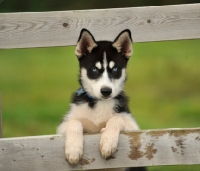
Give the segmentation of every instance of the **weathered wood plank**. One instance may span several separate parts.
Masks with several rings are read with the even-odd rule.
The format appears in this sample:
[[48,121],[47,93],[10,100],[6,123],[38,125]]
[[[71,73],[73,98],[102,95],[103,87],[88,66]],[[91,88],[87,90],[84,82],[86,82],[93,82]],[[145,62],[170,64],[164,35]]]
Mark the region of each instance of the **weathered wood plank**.
[[200,4],[192,4],[188,5],[181,5],[153,7],[142,7],[111,9],[88,10],[72,11],[49,12],[27,13],[0,13],[0,48],[19,48],[38,47],[61,46],[75,45],[81,29],[86,28],[92,32],[97,40],[107,39],[108,40],[113,40],[120,31],[127,28],[131,30],[134,43],[135,42],[162,41],[164,40],[193,39],[200,38]]
[[185,165],[192,164],[200,164],[200,127],[195,129],[178,129],[141,131],[125,133],[121,134],[117,152],[108,160],[104,160],[101,156],[99,150],[99,145],[100,135],[98,134],[84,136],[84,153],[82,161],[75,167],[70,166],[65,159],[64,152],[64,137],[57,135],[42,136],[34,137],[8,138],[0,139],[0,170],[7,171],[13,170],[18,171],[26,171],[31,169],[33,171],[63,171],[70,170],[112,168],[144,166],[165,165],[174,165],[181,164]]

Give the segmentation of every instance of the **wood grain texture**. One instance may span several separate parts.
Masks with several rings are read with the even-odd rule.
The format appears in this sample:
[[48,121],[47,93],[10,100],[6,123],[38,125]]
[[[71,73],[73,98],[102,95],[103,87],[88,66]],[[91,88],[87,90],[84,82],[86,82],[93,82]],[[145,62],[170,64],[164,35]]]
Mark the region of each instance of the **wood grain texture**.
[[149,7],[138,7],[130,8],[108,9],[88,10],[72,11],[49,12],[13,13],[0,13],[0,49],[7,48],[21,48],[38,47],[61,46],[68,46],[76,44],[81,28],[86,28],[92,32],[97,40],[112,40],[124,29],[130,29],[132,33],[133,41],[136,42],[162,41],[166,40],[189,39],[195,39],[200,38],[200,4],[191,4],[189,5],[177,5],[171,6]]
[[117,152],[110,159],[106,160],[101,157],[99,150],[99,145],[100,135],[98,134],[84,136],[84,154],[82,160],[78,165],[73,167],[69,165],[64,156],[64,138],[58,135],[40,136],[36,137],[6,138],[0,139],[0,170],[7,171],[15,170],[16,171],[25,171],[29,170],[36,171],[55,171],[78,170],[110,168],[145,166],[166,165],[177,165],[181,164],[185,165],[192,164],[200,164],[200,128],[194,129],[179,129],[157,130],[152,130],[121,133]]

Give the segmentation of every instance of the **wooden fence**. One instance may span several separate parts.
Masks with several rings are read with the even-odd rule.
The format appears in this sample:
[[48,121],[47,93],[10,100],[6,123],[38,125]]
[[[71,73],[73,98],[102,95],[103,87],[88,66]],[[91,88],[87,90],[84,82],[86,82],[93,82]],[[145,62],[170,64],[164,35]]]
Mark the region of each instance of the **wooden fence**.
[[133,41],[136,42],[159,41],[167,40],[188,39],[193,39],[200,38],[200,4],[194,4],[190,5],[178,5],[172,6],[150,7],[127,8],[117,9],[109,9],[78,11],[45,12],[36,13],[32,12],[28,13],[8,13],[0,14],[0,48],[19,48],[38,47],[61,46],[75,45],[81,29],[86,28],[91,31],[97,40],[105,39],[112,40],[124,29],[130,29],[132,33]]
[[[95,10],[67,11],[58,12],[22,13],[4,13],[0,14],[0,49],[40,47],[63,46],[75,45],[81,29],[86,28],[91,31],[97,40],[107,39],[112,41],[120,31],[128,28],[132,31],[133,42],[163,41],[167,40],[196,39],[200,38],[200,4],[191,4],[189,5],[161,6],[162,7],[145,7]],[[0,170],[5,171],[12,171],[10,170],[21,171],[33,170],[42,171],[51,171],[78,170],[128,167],[144,166],[200,164],[200,128],[192,129],[146,130],[148,131],[125,132],[120,135],[120,138],[118,150],[113,157],[107,160],[102,159],[99,150],[99,146],[100,134],[84,135],[84,154],[81,162],[77,166],[73,167],[65,160],[64,151],[64,138],[58,135],[40,136],[13,138],[4,138],[0,139]],[[1,129],[1,113],[0,115],[0,131]]]

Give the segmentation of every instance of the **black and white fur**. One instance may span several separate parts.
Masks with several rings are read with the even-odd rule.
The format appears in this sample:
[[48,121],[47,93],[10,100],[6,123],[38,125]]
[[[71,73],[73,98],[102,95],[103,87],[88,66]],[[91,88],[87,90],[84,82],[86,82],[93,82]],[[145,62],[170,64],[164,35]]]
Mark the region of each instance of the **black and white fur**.
[[78,58],[80,67],[80,78],[79,80],[81,87],[74,95],[68,114],[64,117],[63,122],[58,126],[57,132],[66,136],[65,149],[65,154],[68,161],[73,165],[77,164],[81,159],[83,152],[83,133],[101,133],[100,146],[100,151],[103,158],[107,158],[115,152],[117,148],[119,135],[120,131],[129,131],[138,130],[139,128],[136,122],[133,118],[128,107],[128,100],[123,90],[124,84],[126,80],[126,67],[129,59],[133,52],[132,45],[131,33],[129,30],[125,30],[120,33],[113,42],[107,41],[96,41],[91,33],[87,30],[83,29],[80,34],[76,48],[75,53]]

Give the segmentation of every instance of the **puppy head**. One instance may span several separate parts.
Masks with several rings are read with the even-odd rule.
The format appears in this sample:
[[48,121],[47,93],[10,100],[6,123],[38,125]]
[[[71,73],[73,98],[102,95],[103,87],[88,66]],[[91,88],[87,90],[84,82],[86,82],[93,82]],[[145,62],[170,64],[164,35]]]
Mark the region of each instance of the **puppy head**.
[[78,58],[80,66],[80,83],[84,90],[91,96],[97,99],[110,99],[118,95],[123,89],[124,83],[126,79],[126,70],[127,62],[133,52],[132,45],[131,33],[129,30],[125,30],[120,33],[113,42],[107,41],[96,41],[91,33],[87,29],[83,29],[80,34],[76,48],[75,53]]

